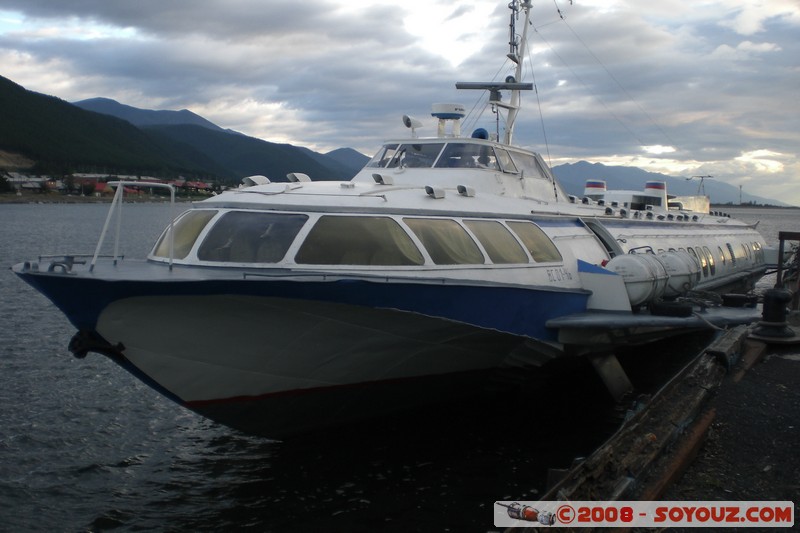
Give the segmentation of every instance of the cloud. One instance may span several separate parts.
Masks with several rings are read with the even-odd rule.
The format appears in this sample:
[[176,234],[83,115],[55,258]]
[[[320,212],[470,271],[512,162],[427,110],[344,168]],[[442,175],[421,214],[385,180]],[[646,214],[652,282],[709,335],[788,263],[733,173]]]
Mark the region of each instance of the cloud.
[[796,25],[800,22],[800,6],[793,0],[763,0],[759,1],[747,0],[731,0],[723,3],[733,12],[733,16],[721,22],[723,26],[731,28],[739,34],[747,36],[766,31],[766,26],[771,19],[785,17]]
[[716,60],[729,61],[744,61],[752,59],[759,54],[771,52],[779,52],[782,48],[774,43],[761,42],[763,43],[754,43],[750,41],[743,41],[734,48],[727,44],[720,45],[712,52],[711,57]]

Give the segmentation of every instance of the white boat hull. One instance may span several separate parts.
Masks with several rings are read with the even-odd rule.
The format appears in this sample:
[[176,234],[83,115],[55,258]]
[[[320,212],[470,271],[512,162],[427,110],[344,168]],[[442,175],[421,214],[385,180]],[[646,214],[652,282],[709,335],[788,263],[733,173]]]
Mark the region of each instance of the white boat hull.
[[[412,313],[324,302],[238,295],[173,296],[130,297],[110,304],[100,315],[96,331],[113,346],[121,342],[124,365],[180,403],[224,423],[250,431],[279,437],[296,430],[370,416],[371,407],[363,402],[352,403],[368,391],[371,398],[381,397],[380,412],[389,412],[407,408],[414,397],[428,404],[434,391],[444,400],[472,392],[463,382],[476,383],[483,371],[499,366],[510,351],[522,341],[518,337]],[[407,381],[420,380],[438,384],[421,396],[424,385]],[[257,419],[245,414],[257,405]],[[452,388],[441,387],[445,383],[460,385]]]

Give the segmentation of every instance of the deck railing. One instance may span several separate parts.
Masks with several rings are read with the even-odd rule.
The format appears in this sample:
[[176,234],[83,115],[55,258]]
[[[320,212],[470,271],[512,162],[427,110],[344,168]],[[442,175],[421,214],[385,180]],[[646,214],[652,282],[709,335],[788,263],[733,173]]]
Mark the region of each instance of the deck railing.
[[175,190],[173,186],[168,184],[134,181],[115,181],[107,183],[108,185],[117,187],[116,191],[103,227],[100,238],[90,264],[89,271],[93,271],[94,267],[103,245],[108,228],[115,210],[117,211],[116,233],[115,237],[113,259],[114,265],[116,265],[119,255],[119,247],[122,212],[122,201],[125,186],[153,188],[167,188],[170,192],[170,202],[171,216],[169,228],[169,268],[172,269],[174,252],[174,233],[173,228],[175,217]]

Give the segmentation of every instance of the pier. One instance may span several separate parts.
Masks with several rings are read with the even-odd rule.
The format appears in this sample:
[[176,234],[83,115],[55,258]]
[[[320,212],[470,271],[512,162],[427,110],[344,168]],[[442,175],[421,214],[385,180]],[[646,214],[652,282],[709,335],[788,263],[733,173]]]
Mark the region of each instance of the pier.
[[[549,487],[538,501],[683,501],[687,500],[794,501],[797,515],[800,466],[796,451],[800,440],[800,331],[800,312],[798,308],[798,282],[795,278],[787,287],[782,266],[777,272],[775,288],[765,291],[762,320],[754,324],[737,326],[720,334],[657,392],[634,403],[620,427],[611,437],[586,458],[576,458],[569,469],[551,468],[548,478]],[[800,241],[800,232],[780,232],[780,257],[786,241]]]

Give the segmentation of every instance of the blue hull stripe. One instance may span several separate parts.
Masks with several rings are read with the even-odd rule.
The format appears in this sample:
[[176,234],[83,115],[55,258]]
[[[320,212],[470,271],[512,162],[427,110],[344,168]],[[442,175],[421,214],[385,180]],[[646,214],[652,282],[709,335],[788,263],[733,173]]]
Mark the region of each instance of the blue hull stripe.
[[581,273],[589,273],[603,275],[617,276],[618,274],[614,271],[609,270],[596,265],[591,264],[582,260],[578,260],[578,271]]
[[177,281],[106,281],[81,277],[28,274],[19,274],[22,278],[49,298],[79,330],[93,331],[101,311],[109,304],[124,298],[147,296],[190,295],[242,295],[329,302],[374,308],[393,309],[446,319],[507,333],[545,340],[555,340],[555,332],[547,329],[544,325],[548,319],[585,311],[589,293],[575,290],[561,291],[519,287],[391,283],[352,279],[325,282],[260,279],[254,278],[227,280]]

